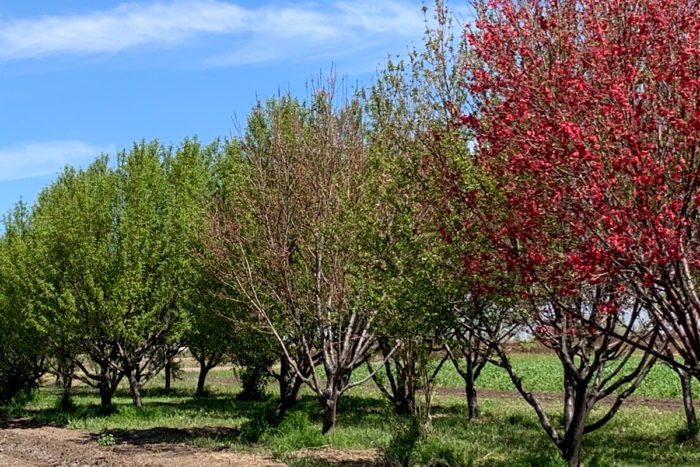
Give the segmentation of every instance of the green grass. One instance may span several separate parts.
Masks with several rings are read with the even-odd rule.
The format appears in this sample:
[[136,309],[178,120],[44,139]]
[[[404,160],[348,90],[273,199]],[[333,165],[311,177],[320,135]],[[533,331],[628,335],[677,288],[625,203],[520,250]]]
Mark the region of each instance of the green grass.
[[[522,379],[524,385],[528,390],[548,392],[563,392],[563,376],[561,364],[553,354],[523,354],[512,355],[512,364]],[[661,398],[682,398],[680,381],[675,372],[665,365],[656,364],[650,371],[647,377],[634,394],[638,396]],[[515,390],[506,370],[488,363],[476,383],[477,388],[500,390]],[[451,363],[446,361],[437,377],[435,384],[439,386],[464,387],[464,382]],[[368,375],[365,367],[360,367],[352,376],[355,381]],[[700,394],[700,385],[697,380],[693,380],[693,394]],[[639,359],[633,356],[628,363],[627,367],[632,369],[634,364],[638,363]]]
[[[532,391],[563,392],[563,378],[561,364],[553,354],[531,353],[513,354],[512,359],[514,367],[523,380],[525,387]],[[682,394],[679,379],[675,372],[665,365],[655,364],[640,387],[633,394],[639,396],[661,398],[681,398]],[[477,382],[477,388],[500,390],[515,390],[506,371],[489,363],[482,372]],[[445,362],[436,380],[437,386],[464,387],[464,382],[450,362]],[[215,381],[208,386],[219,392],[226,391],[229,384],[216,381],[229,380],[236,377],[231,369],[217,369],[209,372],[208,381]],[[180,372],[181,381],[174,380],[174,387],[189,387],[196,383],[197,372]],[[367,376],[366,366],[361,366],[353,374],[352,380],[356,381]],[[700,385],[697,380],[692,380],[693,394],[700,395]],[[633,356],[628,364],[630,368],[640,360]],[[323,376],[323,370],[319,368],[319,376]],[[155,384],[161,384],[160,380]]]
[[[114,399],[116,410],[110,415],[100,415],[98,397],[92,390],[80,386],[74,394],[75,410],[66,414],[58,410],[59,390],[51,385],[44,386],[23,408],[13,407],[12,416],[28,416],[37,421],[95,433],[97,444],[109,445],[139,438],[160,442],[185,442],[205,448],[224,448],[272,454],[294,465],[323,465],[322,462],[297,459],[288,455],[300,449],[331,445],[339,449],[378,449],[391,462],[401,461],[416,465],[429,465],[438,458],[454,465],[504,466],[509,465],[560,465],[557,451],[541,429],[532,410],[519,399],[481,399],[483,418],[469,422],[462,397],[436,397],[433,423],[426,436],[410,419],[394,415],[377,390],[368,387],[356,388],[341,400],[337,430],[329,437],[320,434],[322,412],[318,403],[309,390],[304,390],[302,401],[277,424],[271,417],[275,402],[273,385],[267,399],[257,402],[245,402],[236,399],[237,385],[215,381],[233,377],[231,370],[212,371],[211,397],[193,398],[196,373],[183,372],[168,395],[162,392],[162,379],[154,380],[144,392],[144,410],[133,408],[126,386],[119,389]],[[696,440],[678,442],[676,435],[684,424],[683,412],[665,412],[643,407],[625,408],[604,428],[586,436],[583,449],[587,465],[700,465],[700,446]],[[554,361],[547,355],[521,355],[515,359],[527,382],[539,390],[554,391],[557,387]],[[481,385],[498,389],[511,388],[499,369],[488,368],[481,379]],[[652,379],[646,389],[655,395],[670,394],[664,386],[666,375],[661,367],[657,376],[664,384]],[[440,376],[440,383],[458,385],[456,374],[448,365]],[[552,417],[557,420],[557,406],[551,406]]]

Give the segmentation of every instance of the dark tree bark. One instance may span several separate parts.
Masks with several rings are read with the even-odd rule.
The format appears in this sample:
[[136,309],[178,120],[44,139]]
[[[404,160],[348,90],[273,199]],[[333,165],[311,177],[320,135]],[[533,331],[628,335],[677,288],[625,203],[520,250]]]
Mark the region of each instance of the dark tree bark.
[[102,341],[91,347],[91,352],[89,355],[91,362],[87,363],[76,354],[67,355],[71,362],[81,372],[74,372],[73,377],[91,387],[98,389],[100,395],[101,407],[101,412],[105,413],[109,413],[113,410],[112,401],[112,397],[125,374],[124,368],[121,364],[119,356],[118,345],[111,341]]
[[192,346],[189,349],[195,359],[196,359],[200,366],[196,391],[195,396],[200,397],[205,396],[205,386],[206,378],[209,372],[224,361],[225,357],[224,353],[219,351],[210,351],[206,349],[202,349]]
[[[101,411],[104,413],[109,413],[113,410],[112,399],[113,395],[121,381],[123,373],[117,372],[109,362],[105,361],[100,366],[99,375],[89,375],[89,378],[96,380],[98,382],[92,386],[97,387],[100,395],[101,407]],[[78,378],[89,384],[92,384],[90,379],[82,378]],[[80,364],[78,365],[83,371],[88,372],[87,368]]]
[[164,378],[165,376],[164,390],[166,393],[170,391],[171,387],[172,364],[172,360],[168,359],[166,362],[164,369]]
[[[416,369],[416,349],[407,341],[403,341],[399,346],[390,359],[385,359],[384,368],[388,387],[376,373],[369,360],[366,364],[370,373],[374,374],[373,379],[380,391],[391,403],[398,415],[405,415],[414,413],[416,408],[416,393],[418,389]],[[387,338],[379,338],[377,343],[384,357],[392,348]]]
[[101,411],[104,413],[110,413],[113,409],[112,398],[124,374],[117,374],[113,371],[107,370],[105,375],[99,382],[97,386],[99,391],[101,404]]
[[242,400],[253,401],[262,399],[264,395],[266,382],[270,372],[268,367],[257,365],[253,365],[245,368],[241,373],[241,379],[242,389],[237,397]]
[[71,396],[72,381],[72,377],[67,379],[62,379],[62,393],[60,405],[62,411],[67,411],[71,410],[73,406]]
[[[434,343],[432,339],[422,338],[401,340],[399,344],[393,346],[387,337],[380,337],[378,341],[378,346],[381,352],[387,385],[376,373],[370,362],[366,363],[370,374],[374,374],[373,379],[380,391],[392,404],[397,414],[402,415],[417,414],[418,409],[416,394],[420,391],[432,391],[432,384],[448,356],[444,356],[433,370],[429,372],[424,366],[429,355],[434,350]],[[423,374],[422,370],[426,370]]]
[[325,409],[323,418],[322,431],[323,434],[327,434],[331,433],[334,429],[336,423],[337,415],[337,407],[338,397],[325,399],[323,402],[325,407]]
[[132,400],[134,406],[140,409],[143,408],[141,393],[141,384],[139,376],[137,370],[129,369],[131,370],[127,370],[127,378],[129,383]]
[[475,386],[475,381],[477,376],[475,376],[472,365],[468,364],[468,374],[465,380],[465,392],[467,401],[468,411],[468,417],[470,420],[479,417],[480,413],[479,409],[478,404],[477,392]]
[[[289,361],[282,355],[280,363],[280,370],[279,374],[272,373],[272,376],[279,382],[280,397],[275,409],[275,417],[280,420],[288,409],[292,408],[299,400],[299,393],[303,380],[297,375]],[[307,377],[310,372],[308,364],[300,369]]]
[[113,390],[106,384],[100,384],[99,388],[101,407],[105,411],[110,409],[112,406],[112,402]]
[[476,381],[488,360],[490,353],[484,350],[478,341],[467,344],[463,343],[459,344],[463,359],[463,365],[459,357],[455,355],[449,345],[445,346],[447,354],[452,362],[454,367],[465,383],[465,393],[468,409],[468,416],[469,420],[479,417],[478,399],[476,388]]
[[581,448],[587,417],[595,402],[589,396],[588,383],[579,379],[573,373],[569,367],[565,367],[564,386],[564,437],[561,441],[559,447],[562,452],[562,458],[567,462],[569,466],[580,466],[580,459]]
[[61,401],[60,402],[61,410],[68,411],[72,409],[73,407],[71,395],[73,379],[75,372],[75,366],[70,358],[66,358],[60,357],[57,362],[56,367],[57,384],[60,384],[62,391]]
[[206,378],[208,374],[212,367],[200,362],[200,370],[199,372],[197,386],[195,395],[198,397],[201,397],[205,395],[205,384]]
[[687,372],[678,368],[676,371],[681,381],[682,395],[686,418],[688,433],[696,433],[698,429],[698,424],[694,407],[692,396],[691,375]]

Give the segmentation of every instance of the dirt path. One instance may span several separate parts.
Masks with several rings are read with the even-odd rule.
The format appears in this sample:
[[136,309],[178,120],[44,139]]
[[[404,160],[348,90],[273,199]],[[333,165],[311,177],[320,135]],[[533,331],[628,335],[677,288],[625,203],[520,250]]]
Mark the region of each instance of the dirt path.
[[28,420],[20,420],[9,423],[4,429],[0,429],[0,466],[21,467],[49,466],[53,467],[74,466],[125,466],[172,467],[181,465],[191,467],[220,466],[285,466],[271,458],[259,455],[220,450],[216,451],[200,449],[181,443],[165,443],[162,432],[159,437],[158,430],[146,430],[147,433],[135,435],[128,441],[123,441],[113,446],[99,446],[96,435],[79,431],[49,426],[40,426]]

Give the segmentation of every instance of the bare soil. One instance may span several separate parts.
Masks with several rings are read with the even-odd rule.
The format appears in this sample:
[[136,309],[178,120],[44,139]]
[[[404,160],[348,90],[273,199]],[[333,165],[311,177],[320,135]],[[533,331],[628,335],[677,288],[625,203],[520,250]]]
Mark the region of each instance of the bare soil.
[[[168,467],[184,465],[189,467],[226,466],[276,467],[286,465],[269,457],[257,454],[237,452],[226,450],[211,450],[201,449],[185,444],[183,439],[208,433],[221,434],[231,428],[222,427],[208,427],[192,429],[181,429],[159,428],[144,430],[120,430],[111,432],[117,444],[110,446],[98,445],[98,435],[84,432],[39,424],[27,418],[6,423],[0,431],[0,467],[33,467],[37,466],[64,467],[102,466],[119,467],[131,466]],[[327,446],[316,449],[305,449],[289,454],[292,459],[322,461],[334,466],[382,466],[382,456],[378,450],[339,450]]]
[[[272,458],[260,455],[223,450],[214,451],[196,448],[181,442],[165,442],[166,438],[171,440],[175,430],[186,437],[188,433],[184,430],[157,429],[153,430],[139,430],[115,434],[116,446],[100,446],[97,441],[98,435],[58,427],[38,425],[30,420],[23,419],[10,422],[0,432],[0,465],[10,467],[24,467],[47,466],[55,467],[74,466],[127,466],[170,467],[182,465],[190,467],[221,466],[284,466]],[[211,427],[212,431],[226,428]]]

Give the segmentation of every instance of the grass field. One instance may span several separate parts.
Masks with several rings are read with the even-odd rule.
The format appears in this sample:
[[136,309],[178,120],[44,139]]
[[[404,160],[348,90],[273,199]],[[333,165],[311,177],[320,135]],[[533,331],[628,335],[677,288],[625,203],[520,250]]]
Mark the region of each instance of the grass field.
[[[561,364],[554,355],[545,353],[518,353],[511,357],[514,366],[527,389],[535,391],[552,392],[563,392],[563,376]],[[682,397],[680,382],[675,372],[665,365],[657,364],[652,368],[640,387],[635,391],[635,395],[640,396],[660,398],[678,398]],[[512,390],[514,387],[506,371],[490,364],[485,367],[477,381],[477,387],[484,389]],[[450,362],[446,362],[436,378],[436,385],[461,387],[465,384]],[[358,379],[366,376],[365,368],[361,367],[352,376]],[[693,379],[693,394],[700,394],[700,384]],[[628,363],[629,368],[635,365],[639,360],[633,356]]]
[[[159,436],[169,442],[184,442],[207,448],[229,448],[242,451],[270,453],[291,465],[326,465],[322,461],[299,458],[292,453],[301,449],[331,445],[339,449],[376,449],[388,460],[427,466],[437,458],[455,465],[559,465],[557,451],[541,429],[533,412],[525,403],[516,398],[480,400],[484,417],[474,422],[467,421],[464,398],[454,396],[436,397],[433,423],[426,436],[420,436],[411,419],[395,416],[378,391],[369,386],[357,388],[341,399],[337,430],[327,437],[320,434],[321,414],[319,405],[309,392],[305,391],[301,402],[277,425],[268,422],[274,403],[274,387],[270,386],[270,398],[260,402],[245,402],[235,399],[239,387],[231,381],[233,377],[231,370],[214,370],[210,375],[210,397],[193,398],[197,372],[182,372],[168,395],[161,390],[162,380],[155,379],[144,393],[144,410],[133,408],[126,387],[119,390],[114,401],[118,409],[109,416],[99,415],[97,395],[86,387],[75,388],[75,411],[64,413],[58,410],[58,390],[50,385],[41,388],[36,397],[22,408],[5,409],[6,415],[30,417],[37,421],[103,434],[102,439],[116,442],[142,432],[158,435],[157,428],[186,428],[186,431],[160,432]],[[677,435],[684,424],[683,411],[663,411],[648,407],[636,406],[622,409],[618,415],[602,429],[586,436],[583,449],[585,465],[700,465],[700,444],[695,440],[679,442]],[[533,390],[555,392],[560,389],[555,361],[551,355],[523,354],[515,357],[516,365]],[[640,392],[648,397],[674,397],[680,394],[675,373],[659,365],[652,373]],[[479,385],[483,388],[508,390],[512,388],[501,370],[493,367],[485,369]],[[462,386],[461,380],[449,365],[440,374],[438,384],[446,386]],[[555,417],[559,406],[551,405],[549,409]]]

